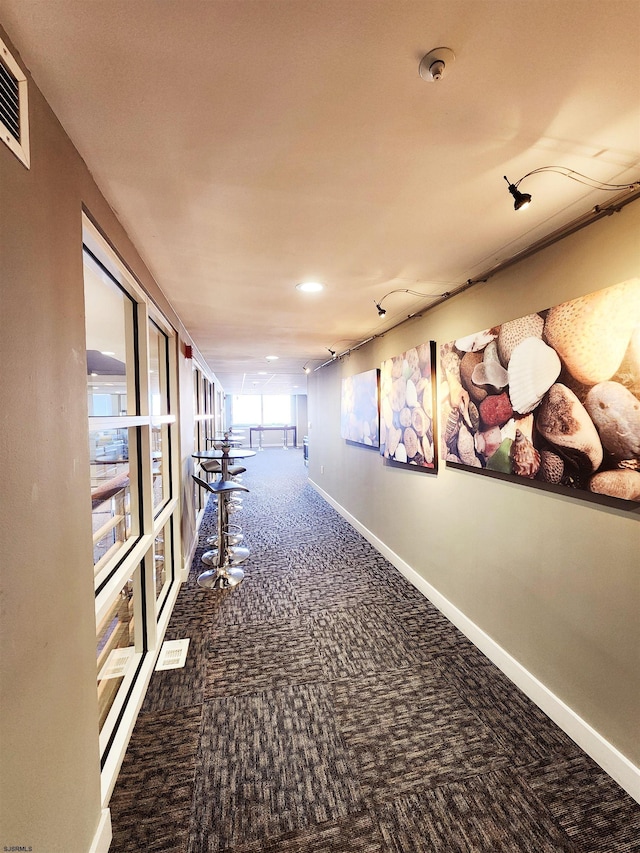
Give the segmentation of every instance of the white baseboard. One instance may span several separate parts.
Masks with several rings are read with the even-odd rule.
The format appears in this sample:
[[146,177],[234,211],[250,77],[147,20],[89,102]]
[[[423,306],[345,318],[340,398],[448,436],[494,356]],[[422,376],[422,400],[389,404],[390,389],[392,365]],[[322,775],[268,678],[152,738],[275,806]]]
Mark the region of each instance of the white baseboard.
[[102,810],[100,820],[90,848],[88,853],[108,853],[112,839],[112,830],[110,816],[110,810],[107,808]]
[[198,546],[198,541],[199,539],[198,532],[200,524],[198,523],[195,536],[190,548],[189,552],[185,557],[184,563],[180,575],[181,582],[185,583],[188,579],[193,559]]
[[208,495],[204,506],[197,512],[196,519],[194,536],[189,551],[185,556],[183,567],[180,576],[181,582],[185,583],[188,579],[194,556],[199,544],[199,532],[202,521],[205,515],[206,507],[208,503]]
[[633,798],[640,803],[640,769],[611,744],[489,636],[394,552],[312,480],[308,481],[313,488],[419,590],[457,627],[515,684],[586,753]]

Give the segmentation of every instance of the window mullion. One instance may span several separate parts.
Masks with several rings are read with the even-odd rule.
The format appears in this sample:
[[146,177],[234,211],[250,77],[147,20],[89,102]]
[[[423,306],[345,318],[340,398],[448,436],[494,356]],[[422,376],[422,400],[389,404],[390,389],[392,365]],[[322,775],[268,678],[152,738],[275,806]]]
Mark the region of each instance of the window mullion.
[[137,303],[137,356],[139,392],[138,412],[149,419],[139,429],[139,459],[137,460],[140,477],[140,489],[142,505],[141,522],[142,530],[147,531],[153,530],[153,483],[151,433],[151,421],[149,375],[150,348],[149,335],[149,313],[146,303]]

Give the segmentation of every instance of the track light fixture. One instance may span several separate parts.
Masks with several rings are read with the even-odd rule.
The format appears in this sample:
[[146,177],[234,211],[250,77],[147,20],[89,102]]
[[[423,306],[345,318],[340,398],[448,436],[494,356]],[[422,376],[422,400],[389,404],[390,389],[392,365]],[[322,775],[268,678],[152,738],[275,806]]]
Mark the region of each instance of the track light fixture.
[[391,291],[383,296],[379,302],[374,301],[379,317],[384,317],[387,312],[380,304],[390,295],[398,293],[404,293],[423,298],[440,298],[441,294],[426,294],[409,289],[397,289]]
[[329,353],[330,353],[332,359],[335,360],[337,357],[336,351],[332,350],[331,348],[327,348]]
[[566,167],[558,166],[544,166],[530,171],[517,181],[512,184],[505,175],[504,178],[508,185],[508,189],[514,199],[514,210],[520,210],[526,208],[531,202],[531,194],[519,192],[518,187],[523,180],[533,175],[543,172],[555,172],[577,182],[593,188],[613,192],[640,188],[640,182],[635,182],[628,184],[617,184],[598,181]]
[[514,209],[519,210],[528,207],[531,202],[531,195],[527,193],[521,193],[517,188],[517,184],[510,183],[507,177],[505,175],[504,178],[508,184],[508,188],[514,199]]

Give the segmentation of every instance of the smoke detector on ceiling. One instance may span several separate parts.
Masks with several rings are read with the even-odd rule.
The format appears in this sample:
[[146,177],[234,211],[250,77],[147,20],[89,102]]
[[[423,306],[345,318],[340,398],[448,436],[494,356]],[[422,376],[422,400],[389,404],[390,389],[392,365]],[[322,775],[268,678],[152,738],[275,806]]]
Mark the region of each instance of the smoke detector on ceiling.
[[444,47],[440,47],[432,50],[423,57],[419,65],[419,73],[422,79],[428,82],[437,82],[442,79],[446,72],[455,61],[455,54],[448,48]]

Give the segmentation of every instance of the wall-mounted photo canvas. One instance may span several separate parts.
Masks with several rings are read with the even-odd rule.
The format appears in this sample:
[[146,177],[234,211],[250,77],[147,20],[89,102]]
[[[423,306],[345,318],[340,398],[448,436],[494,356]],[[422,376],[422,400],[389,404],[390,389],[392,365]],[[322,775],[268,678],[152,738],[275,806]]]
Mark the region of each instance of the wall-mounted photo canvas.
[[441,372],[441,454],[450,463],[515,478],[520,482],[535,481],[555,490],[569,490],[628,501],[640,501],[640,279],[632,279],[562,304],[447,343],[440,348]]
[[433,472],[437,471],[437,456],[436,447],[437,429],[434,421],[435,403],[435,342],[426,342],[382,363],[380,383],[380,453],[390,463],[406,465]]
[[375,448],[379,448],[379,372],[376,368],[341,380],[341,437],[349,441]]

